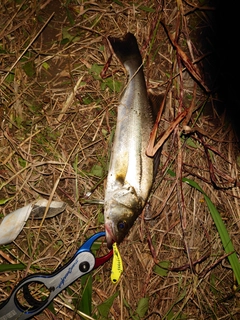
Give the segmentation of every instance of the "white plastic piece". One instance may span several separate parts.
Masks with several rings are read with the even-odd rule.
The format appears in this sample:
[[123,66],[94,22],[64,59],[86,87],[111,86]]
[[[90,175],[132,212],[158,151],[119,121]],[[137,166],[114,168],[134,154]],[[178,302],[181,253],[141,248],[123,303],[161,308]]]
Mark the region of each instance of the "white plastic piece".
[[7,244],[15,240],[16,238],[23,228],[31,212],[34,205],[32,202],[31,204],[27,205],[22,208],[16,210],[16,211],[12,212],[6,216],[5,216],[0,225],[0,245]]
[[[28,219],[31,213],[34,219],[42,219],[44,215],[48,202],[48,200],[44,199],[40,199],[21,208],[20,208],[4,217],[4,218],[0,224],[0,245],[7,244],[15,240],[16,238],[22,230],[25,224]],[[51,218],[64,211],[66,204],[63,202],[55,201],[51,201],[48,211],[45,218]]]

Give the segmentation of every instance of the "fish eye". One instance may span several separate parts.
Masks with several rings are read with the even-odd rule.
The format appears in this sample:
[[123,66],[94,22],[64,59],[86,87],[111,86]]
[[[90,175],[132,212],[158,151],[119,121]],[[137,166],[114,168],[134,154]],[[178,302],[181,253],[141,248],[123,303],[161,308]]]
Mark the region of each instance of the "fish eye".
[[126,226],[127,225],[125,221],[119,221],[117,225],[119,231],[120,230],[124,230]]

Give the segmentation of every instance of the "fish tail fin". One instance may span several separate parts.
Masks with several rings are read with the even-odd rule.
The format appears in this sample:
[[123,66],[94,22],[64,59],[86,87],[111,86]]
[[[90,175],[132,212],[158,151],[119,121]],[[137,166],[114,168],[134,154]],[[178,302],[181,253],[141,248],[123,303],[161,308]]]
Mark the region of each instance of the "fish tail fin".
[[132,33],[126,33],[124,37],[121,38],[109,37],[108,38],[113,50],[117,57],[123,65],[128,61],[133,61],[139,65],[139,67],[142,63],[142,59],[141,54],[138,47],[137,41],[135,37]]

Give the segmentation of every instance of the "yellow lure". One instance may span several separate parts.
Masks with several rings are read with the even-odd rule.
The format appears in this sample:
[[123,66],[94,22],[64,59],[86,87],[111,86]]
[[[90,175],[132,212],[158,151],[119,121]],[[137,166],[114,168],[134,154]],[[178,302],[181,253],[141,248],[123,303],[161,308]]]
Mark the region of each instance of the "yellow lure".
[[113,258],[111,274],[111,280],[115,285],[118,282],[123,271],[123,266],[121,257],[116,244],[115,242],[113,245]]

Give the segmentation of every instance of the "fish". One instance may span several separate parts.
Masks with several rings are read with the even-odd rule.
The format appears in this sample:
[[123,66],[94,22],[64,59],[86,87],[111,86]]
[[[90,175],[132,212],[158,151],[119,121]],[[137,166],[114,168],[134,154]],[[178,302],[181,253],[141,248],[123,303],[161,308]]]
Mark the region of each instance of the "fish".
[[107,37],[114,53],[127,72],[128,80],[117,109],[117,122],[111,152],[104,199],[104,221],[107,245],[110,249],[115,241],[118,244],[122,242],[137,218],[141,214],[149,196],[153,184],[155,168],[157,163],[153,158],[146,155],[146,149],[149,142],[151,130],[152,130],[156,116],[154,109],[149,100],[143,69],[142,57],[138,45],[136,38],[131,32],[125,34],[122,38]]

